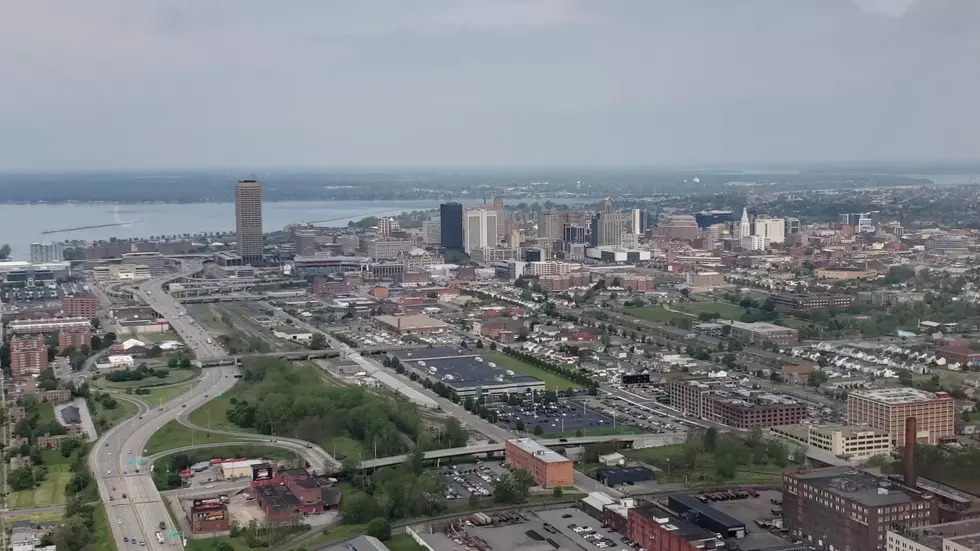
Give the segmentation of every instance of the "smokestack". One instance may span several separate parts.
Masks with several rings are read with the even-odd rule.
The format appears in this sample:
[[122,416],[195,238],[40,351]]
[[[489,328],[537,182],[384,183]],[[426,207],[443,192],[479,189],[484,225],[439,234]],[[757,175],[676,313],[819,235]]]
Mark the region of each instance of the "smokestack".
[[913,489],[917,487],[917,478],[915,470],[915,448],[917,432],[916,427],[916,417],[909,417],[906,419],[905,432],[905,439],[904,462],[905,471],[904,476],[904,484],[908,487]]

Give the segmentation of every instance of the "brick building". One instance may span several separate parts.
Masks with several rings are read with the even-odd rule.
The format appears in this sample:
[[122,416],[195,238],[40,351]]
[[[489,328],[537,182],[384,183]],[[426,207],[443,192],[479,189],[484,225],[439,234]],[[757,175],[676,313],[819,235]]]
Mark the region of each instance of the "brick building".
[[230,521],[226,503],[227,503],[227,496],[214,496],[216,497],[197,498],[193,499],[192,504],[187,513],[187,517],[193,533],[207,533],[228,531],[230,527]]
[[877,551],[885,549],[887,531],[898,524],[910,528],[935,523],[938,518],[938,505],[933,495],[919,492],[898,483],[849,467],[834,467],[823,469],[790,471],[783,474],[783,522],[790,535],[801,539],[811,546],[823,550]]
[[519,438],[505,441],[505,463],[514,469],[524,469],[530,473],[539,486],[546,488],[550,488],[573,485],[573,465],[571,461],[560,454],[545,447],[536,441],[529,438]]
[[11,358],[11,372],[14,377],[21,377],[31,375],[38,375],[48,367],[48,356],[44,336],[39,334],[33,335],[17,336],[10,340]]
[[746,323],[737,321],[726,322],[731,325],[731,338],[746,342],[750,344],[759,344],[764,345],[769,344],[786,345],[790,345],[798,343],[798,332],[796,329],[763,322]]
[[56,389],[47,391],[42,394],[44,401],[56,405],[66,403],[71,401],[71,394],[68,390],[62,389]]
[[91,331],[85,327],[80,329],[64,329],[59,332],[58,337],[58,353],[62,355],[68,348],[80,349],[91,345]]
[[657,505],[646,503],[640,503],[636,507],[628,509],[627,526],[627,534],[629,539],[648,551],[700,551],[723,547],[723,542],[713,533],[692,523]]
[[94,318],[97,313],[99,304],[97,299],[91,295],[72,295],[63,297],[61,302],[63,315],[71,317],[77,317]]
[[334,481],[326,477],[314,475],[303,469],[285,469],[278,472],[274,465],[267,463],[252,465],[252,478],[251,487],[257,502],[272,522],[287,522],[298,515],[319,514],[324,511],[339,508],[342,495],[340,489],[336,487]]
[[918,443],[938,444],[941,439],[955,435],[955,407],[953,398],[945,392],[933,393],[911,388],[887,388],[881,389],[854,391],[848,395],[847,414],[847,423],[851,425],[864,425],[890,433],[894,447],[905,447],[905,425],[907,417],[915,417]]
[[733,393],[724,388],[718,380],[708,379],[675,380],[668,385],[668,392],[673,407],[693,416],[738,428],[766,427],[799,423],[806,418],[807,411],[805,406],[793,399],[760,391],[752,392],[747,396]]

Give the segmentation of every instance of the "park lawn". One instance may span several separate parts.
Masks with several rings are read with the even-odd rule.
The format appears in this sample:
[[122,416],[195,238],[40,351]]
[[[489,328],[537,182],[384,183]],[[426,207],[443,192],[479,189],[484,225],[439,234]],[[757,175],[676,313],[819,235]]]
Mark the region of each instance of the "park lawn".
[[648,321],[665,323],[674,320],[692,319],[692,317],[684,314],[667,310],[659,306],[647,306],[638,308],[630,308],[623,311],[626,314]]
[[109,428],[121,422],[137,415],[138,411],[137,405],[133,403],[116,397],[117,407],[113,409],[106,409],[96,400],[91,401],[94,407],[92,414],[93,421],[98,425],[97,419],[104,418]]
[[486,351],[481,353],[489,361],[496,363],[501,366],[519,373],[537,378],[545,383],[548,390],[564,390],[569,388],[580,389],[584,387],[579,384],[571,381],[557,374],[528,364],[516,358],[494,351]]
[[93,517],[92,548],[102,551],[117,551],[117,546],[113,536],[104,503],[96,507]]
[[696,302],[692,303],[685,303],[677,308],[695,314],[704,312],[715,313],[719,315],[721,319],[737,320],[744,314],[745,309],[737,305],[723,302]]
[[137,339],[144,342],[150,342],[179,341],[183,340],[173,331],[164,331],[166,332],[154,333],[145,333],[138,335]]
[[34,524],[54,522],[58,523],[64,520],[64,515],[63,511],[47,511],[49,512],[26,514],[21,514],[11,513],[2,518],[7,525],[11,525],[16,522],[29,522]]
[[47,479],[33,489],[8,493],[8,507],[12,509],[19,509],[62,505],[66,503],[65,488],[72,476],[67,464],[51,464],[47,465],[48,472]]
[[164,425],[152,435],[147,444],[147,456],[180,447],[186,447],[199,444],[236,441],[234,436],[209,433],[205,431],[193,429],[183,426],[177,420],[172,420]]
[[[149,388],[156,388],[165,385],[177,384],[187,381],[200,375],[200,369],[182,369],[176,368],[170,370],[166,378],[149,377],[136,381],[124,381],[116,382],[107,380],[103,380],[103,387],[107,389]],[[160,367],[166,367],[165,364]]]
[[39,404],[38,403],[39,411],[39,417],[38,424],[44,424],[56,421],[54,406],[51,402],[44,402]]
[[254,428],[244,428],[236,425],[227,419],[227,412],[231,405],[230,400],[237,395],[236,391],[238,384],[226,393],[205,403],[200,407],[191,412],[189,419],[193,424],[203,427],[209,427],[215,430],[220,430],[234,432],[239,432],[245,434],[258,434],[258,430]]

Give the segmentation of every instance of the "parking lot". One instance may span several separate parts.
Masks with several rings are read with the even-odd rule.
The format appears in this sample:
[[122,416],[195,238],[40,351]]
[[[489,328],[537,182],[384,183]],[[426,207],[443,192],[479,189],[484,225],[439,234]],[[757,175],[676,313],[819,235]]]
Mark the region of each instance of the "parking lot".
[[593,408],[605,415],[611,417],[615,415],[617,422],[622,422],[646,429],[653,433],[686,433],[687,427],[670,416],[666,411],[656,407],[645,409],[621,400],[615,400],[610,398],[596,399],[589,399],[589,407]]
[[563,400],[556,403],[532,403],[528,401],[520,405],[514,406],[503,404],[496,406],[500,423],[505,423],[509,428],[514,429],[520,421],[526,430],[531,431],[537,426],[541,427],[545,433],[557,433],[591,429],[612,428],[619,426],[625,419],[620,418],[620,423],[616,423],[612,417],[602,414],[598,410],[570,400]]
[[448,500],[467,499],[472,495],[483,497],[493,495],[493,489],[500,476],[507,473],[506,469],[500,466],[499,462],[482,462],[461,464],[441,469],[439,473],[446,482],[446,493],[444,497]]
[[547,522],[568,539],[576,543],[579,548],[590,549],[621,549],[629,546],[628,542],[624,542],[625,534],[621,534],[610,528],[603,528],[601,522],[574,508],[568,508],[545,511],[539,511],[535,513],[543,522]]
[[782,493],[778,491],[760,491],[758,497],[751,497],[722,501],[707,501],[708,504],[746,524],[747,537],[739,541],[742,548],[763,548],[786,544],[783,539],[756,524],[757,520],[771,519],[780,515],[775,515],[771,509],[779,507],[771,501],[781,502]]

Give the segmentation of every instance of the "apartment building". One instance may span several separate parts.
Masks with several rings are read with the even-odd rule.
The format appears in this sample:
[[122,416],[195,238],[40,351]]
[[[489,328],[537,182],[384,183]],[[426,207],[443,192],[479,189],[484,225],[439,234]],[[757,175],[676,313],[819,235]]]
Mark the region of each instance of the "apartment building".
[[953,398],[946,392],[932,393],[918,389],[902,387],[854,391],[848,395],[847,414],[847,423],[851,425],[865,425],[889,433],[894,447],[905,447],[905,424],[908,417],[916,418],[917,442],[937,445],[942,439],[955,435],[955,408]]
[[45,339],[42,334],[32,334],[34,335],[16,336],[10,340],[11,368],[11,374],[15,377],[22,377],[30,375],[38,375],[48,367],[48,359]]
[[787,294],[775,294],[771,296],[774,302],[775,309],[779,311],[794,312],[808,312],[818,310],[834,309],[837,310],[845,309],[853,305],[856,299],[855,295],[827,294],[809,294],[805,295]]

